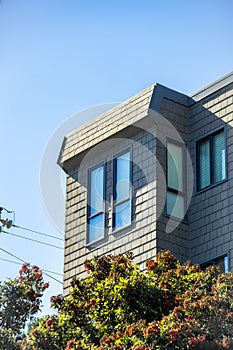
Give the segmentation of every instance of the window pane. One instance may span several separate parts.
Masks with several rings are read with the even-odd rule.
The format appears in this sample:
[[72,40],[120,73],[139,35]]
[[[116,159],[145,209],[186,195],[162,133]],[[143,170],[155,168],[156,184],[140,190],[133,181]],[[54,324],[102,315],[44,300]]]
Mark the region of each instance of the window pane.
[[176,144],[172,143],[168,143],[167,146],[167,170],[168,174],[167,175],[168,187],[178,190],[182,191],[183,189],[183,152],[182,147]]
[[220,269],[220,273],[227,273],[229,272],[228,261],[228,257],[227,255],[209,261],[205,263],[201,264],[201,267],[204,271],[207,268],[211,266],[219,266]]
[[104,187],[104,183],[103,185],[104,179],[104,166],[102,166],[98,168],[91,171],[91,176],[90,183],[91,181],[90,188],[90,204],[89,202],[90,207],[90,211],[89,215],[92,215],[97,212],[102,211],[103,211]]
[[129,197],[130,195],[130,152],[127,153],[122,155],[116,158],[116,173],[115,194],[115,198],[116,202]]
[[213,137],[213,179],[214,183],[218,182],[225,179],[226,177],[226,170],[225,151],[225,143],[224,132],[221,132]]
[[205,188],[206,187],[210,185],[210,145],[209,140],[207,140],[199,144],[199,189]]
[[167,192],[167,214],[178,218],[183,219],[185,215],[185,208],[184,201],[184,197],[178,194],[168,191]]
[[119,228],[131,223],[131,213],[130,204],[130,200],[116,206],[115,207],[115,229]]
[[216,262],[216,267],[217,265],[220,269],[220,273],[225,273],[225,268],[224,257],[220,258],[222,259],[217,259]]
[[89,231],[88,242],[91,242],[103,237],[104,235],[104,214],[100,214],[94,217],[89,220]]
[[224,272],[227,273],[229,272],[229,265],[228,256],[225,256],[224,259]]

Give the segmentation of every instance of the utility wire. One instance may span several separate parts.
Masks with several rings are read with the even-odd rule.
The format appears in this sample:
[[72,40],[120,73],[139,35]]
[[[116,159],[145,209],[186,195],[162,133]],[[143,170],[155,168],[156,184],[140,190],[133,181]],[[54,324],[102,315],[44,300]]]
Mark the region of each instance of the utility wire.
[[49,237],[55,239],[62,241],[64,241],[64,239],[58,237],[42,232],[31,229],[24,227],[14,224],[12,226],[16,228],[17,228],[27,231],[35,233],[41,235]]
[[11,263],[19,265],[21,265],[21,263],[19,262],[17,262],[10,260],[2,258],[0,258],[0,260]]
[[45,272],[43,271],[48,272],[54,274],[55,274],[62,277],[63,275],[63,274],[56,272],[41,268],[42,272]]
[[[3,207],[0,207],[0,216],[1,222],[9,228],[12,226],[16,228],[18,228],[27,231],[35,233],[41,235],[45,236],[62,241],[65,239],[57,237],[53,235],[48,234],[40,231],[35,230],[25,227],[18,225],[15,224],[15,212],[7,209]],[[8,213],[12,213],[14,217],[13,222],[12,221],[12,220],[5,219],[1,219],[1,214],[2,210],[4,210]],[[7,225],[8,223],[9,227]]]
[[7,234],[10,235],[21,238],[37,243],[42,244],[48,246],[50,246],[54,248],[63,250],[63,248],[58,246],[52,245],[54,244],[49,244],[49,243],[37,240],[30,238],[20,235],[7,231],[2,230],[2,232]]
[[[44,276],[45,275],[51,278],[56,281],[62,285],[64,284],[59,280],[52,276],[46,272],[44,272]],[[43,270],[42,271],[43,273]]]
[[[0,248],[0,250],[1,250],[7,254],[11,256],[24,263],[26,263],[25,261],[13,254],[2,248]],[[43,272],[44,271],[48,271],[46,270],[41,269],[43,270],[41,271],[45,274],[43,275],[47,275],[47,276],[61,284],[64,284],[61,281],[52,276],[46,272]],[[50,272],[53,273],[55,272]]]
[[15,255],[2,248],[0,248],[0,250],[1,250],[7,254],[11,256],[24,263],[25,263],[25,260],[23,260]]
[[[5,259],[0,257],[0,260],[14,264],[21,265],[21,264],[22,263],[18,262],[11,260]],[[43,271],[47,272],[61,276],[63,276],[61,273],[55,272],[45,269],[41,268],[42,271],[45,272]]]

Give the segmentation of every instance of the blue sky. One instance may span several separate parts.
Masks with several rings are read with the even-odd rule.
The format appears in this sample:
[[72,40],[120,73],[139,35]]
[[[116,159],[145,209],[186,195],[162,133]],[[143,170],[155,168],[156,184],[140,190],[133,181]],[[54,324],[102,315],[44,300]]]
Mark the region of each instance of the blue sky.
[[[192,93],[231,71],[233,59],[233,47],[232,43],[233,31],[232,22],[233,4],[232,0],[205,0],[187,1],[181,0],[111,1],[45,0],[38,1],[20,0],[1,0],[0,7],[0,108],[1,131],[0,144],[1,148],[0,205],[16,212],[16,224],[53,235],[61,238],[62,234],[52,223],[43,205],[39,180],[41,168],[41,161],[47,145],[55,131],[65,120],[79,111],[104,103],[121,102],[155,82],[162,84],[188,94]],[[10,235],[0,234],[0,247],[27,261],[46,269],[61,273],[63,269],[63,251],[47,246],[41,245]],[[16,276],[19,269],[18,265],[0,260],[0,280]],[[12,228],[9,232],[21,234],[29,238],[42,240],[52,244],[61,245],[59,241],[51,240],[26,231]],[[47,298],[62,291],[62,285],[46,277],[51,283],[51,287],[46,294]],[[0,250],[0,259],[17,260]],[[48,311],[48,302],[46,304],[44,313]],[[4,213],[3,217],[11,217]],[[53,160],[56,165],[56,155]],[[80,117],[80,124],[84,120]]]

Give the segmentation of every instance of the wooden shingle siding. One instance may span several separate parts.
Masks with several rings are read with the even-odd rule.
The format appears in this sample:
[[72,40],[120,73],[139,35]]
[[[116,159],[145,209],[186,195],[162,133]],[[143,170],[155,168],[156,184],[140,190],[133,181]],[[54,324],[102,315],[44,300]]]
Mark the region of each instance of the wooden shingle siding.
[[[75,276],[85,277],[86,273],[83,268],[83,262],[97,255],[124,253],[130,251],[134,254],[136,263],[145,269],[145,260],[155,257],[161,249],[171,249],[181,261],[191,260],[195,263],[202,263],[220,256],[228,256],[229,268],[233,270],[233,72],[191,96],[187,96],[157,84],[153,85],[68,135],[65,140],[59,156],[59,165],[67,172],[66,201],[66,229],[64,271],[64,295],[68,294],[70,279]],[[170,136],[171,128],[177,131],[189,152],[192,166],[187,169],[187,189],[192,195],[186,218],[182,221],[169,217],[163,207],[166,197],[166,141]],[[197,163],[197,141],[222,128],[226,136],[227,179],[201,191],[197,191]],[[130,149],[132,157],[132,224],[114,233],[113,226],[113,156]],[[105,178],[106,203],[105,201],[106,231],[105,239],[87,245],[87,207],[88,169],[101,162],[105,162],[106,173]],[[158,124],[151,113],[155,112],[162,117]],[[171,230],[167,231],[168,222]],[[194,177],[194,183],[190,180]]]

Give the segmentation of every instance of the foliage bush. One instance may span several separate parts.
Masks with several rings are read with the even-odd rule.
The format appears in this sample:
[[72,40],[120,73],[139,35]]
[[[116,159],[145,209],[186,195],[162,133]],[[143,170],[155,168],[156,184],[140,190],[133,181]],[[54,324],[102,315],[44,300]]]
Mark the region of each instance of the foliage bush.
[[52,305],[57,311],[57,316],[46,316],[22,343],[22,350],[35,350],[39,349],[54,350],[83,350],[87,349],[100,350],[110,349],[117,350],[129,349],[134,350],[152,350],[187,349],[200,350],[217,349],[215,350],[233,349],[233,273],[219,274],[218,268],[212,266],[203,272],[198,265],[194,265],[188,262],[182,266],[170,251],[163,251],[157,255],[156,259],[147,261],[146,266],[147,272],[140,271],[133,262],[133,258],[131,254],[112,256],[106,256],[85,261],[84,266],[88,274],[86,279],[75,278],[71,282],[70,295],[66,299],[61,296],[51,297]]
[[4,282],[0,282],[0,349],[15,350],[20,348],[20,344],[26,322],[33,319],[34,315],[39,311],[41,303],[41,298],[45,290],[49,285],[43,281],[42,271],[36,266],[31,266],[27,264],[24,264],[21,269],[17,278]]

